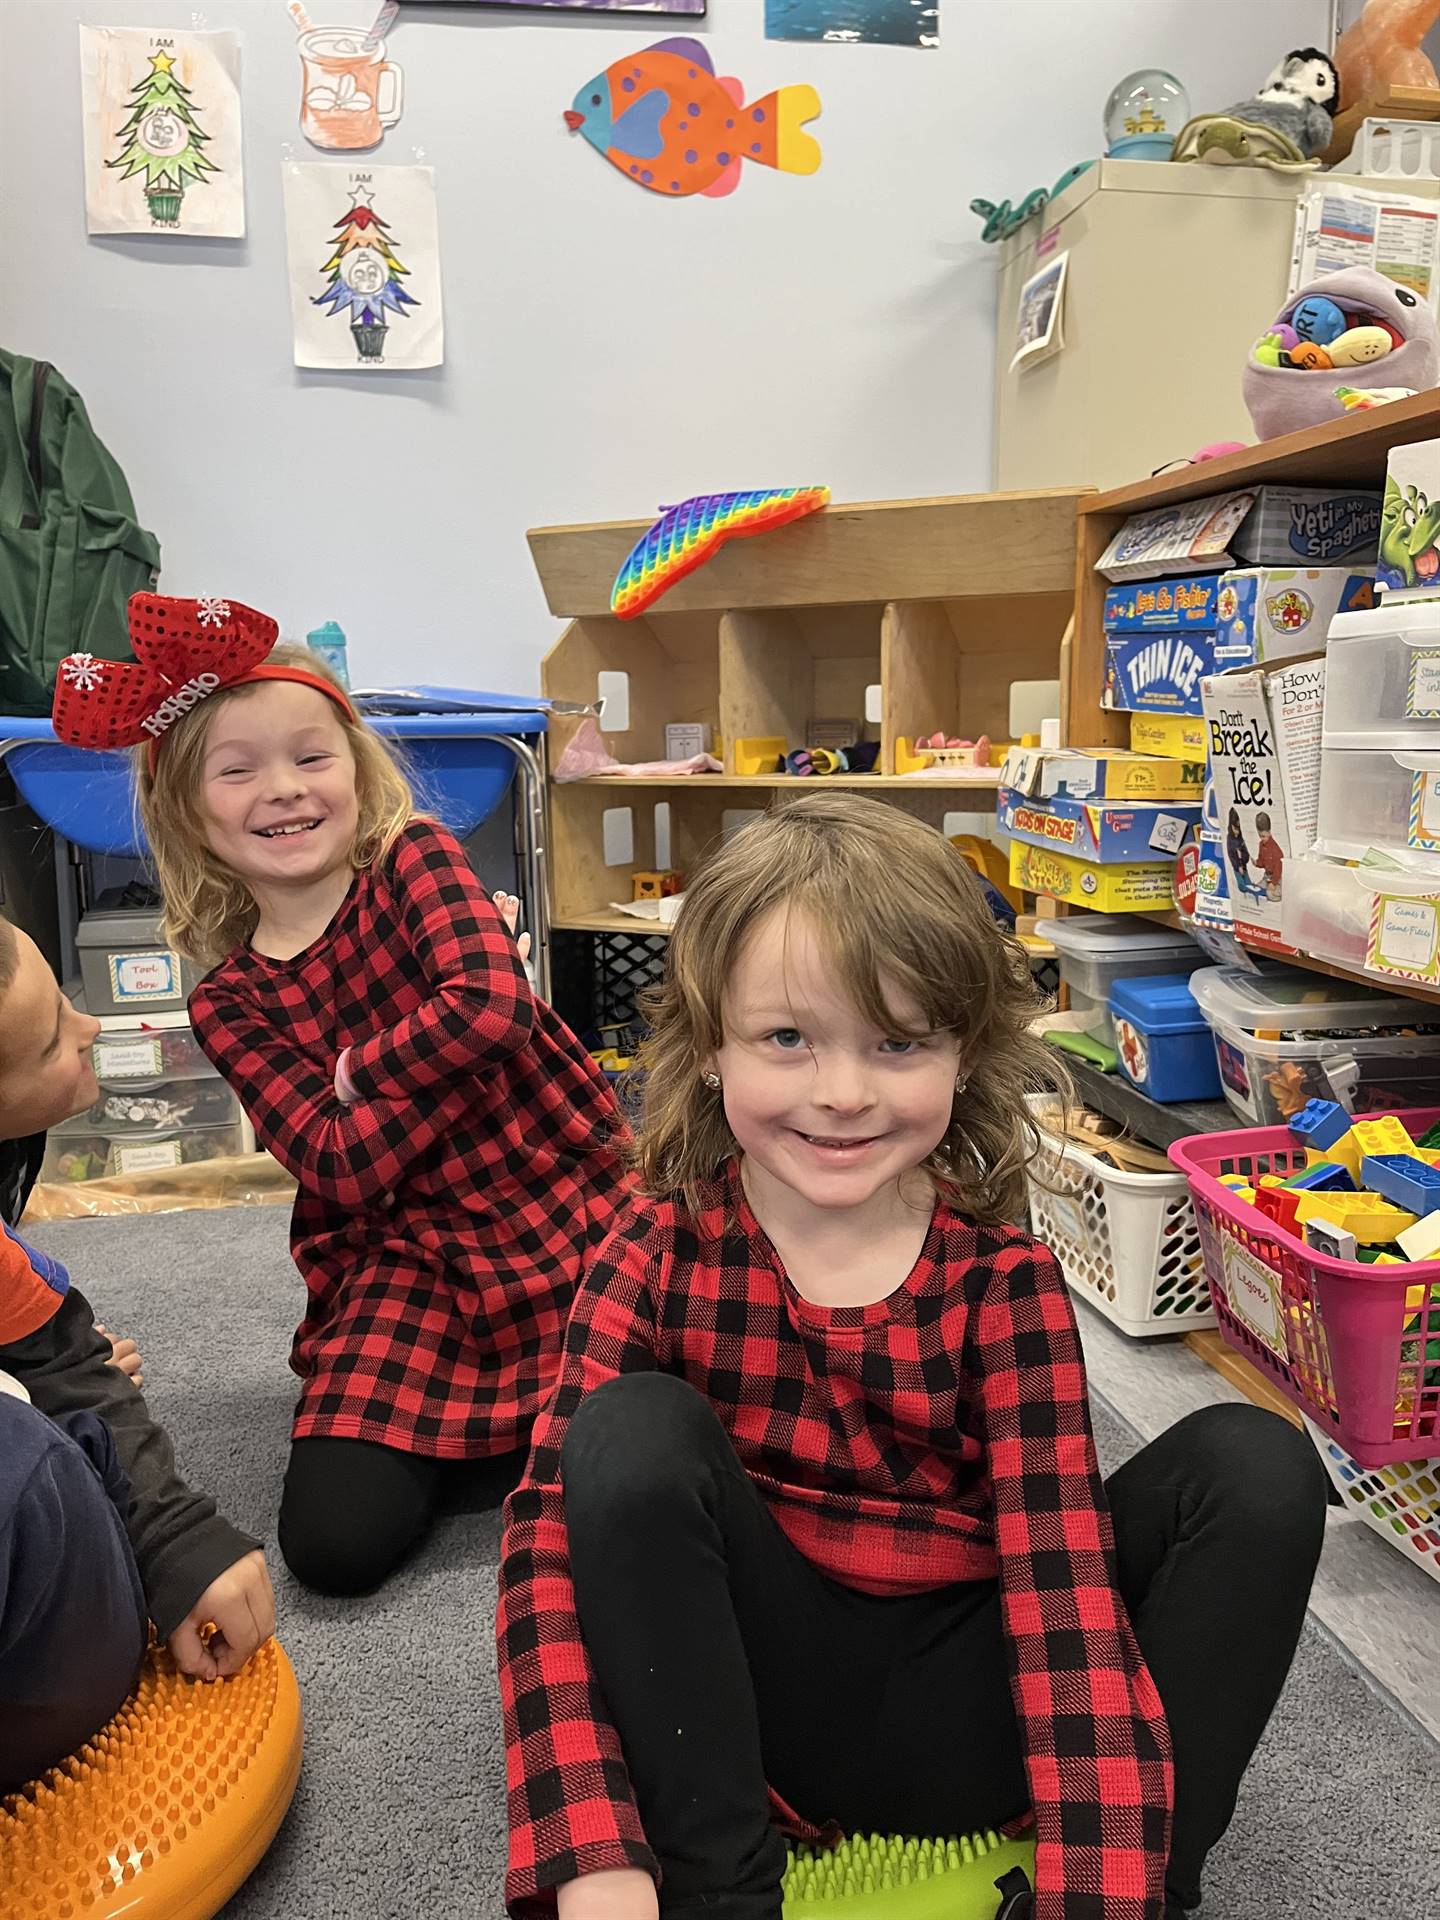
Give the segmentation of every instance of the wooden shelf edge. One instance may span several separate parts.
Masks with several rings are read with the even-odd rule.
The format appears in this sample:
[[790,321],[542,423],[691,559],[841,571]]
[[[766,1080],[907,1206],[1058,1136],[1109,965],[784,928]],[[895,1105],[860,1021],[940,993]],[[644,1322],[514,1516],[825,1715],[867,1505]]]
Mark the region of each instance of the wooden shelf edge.
[[673,930],[673,923],[648,922],[619,912],[598,911],[592,914],[581,914],[553,917],[550,922],[551,931],[572,931],[629,934],[644,937],[669,937]]
[[[1010,505],[1020,502],[1080,499],[1093,493],[1093,488],[1077,486],[1054,487],[940,496],[920,496],[860,502],[831,501],[823,511],[831,515],[878,515],[918,508],[966,506],[980,503]],[[560,535],[583,535],[623,533],[637,538],[655,522],[652,518],[611,520],[603,522],[542,525],[527,530],[526,540],[544,539]]]
[[1219,494],[1262,483],[1364,485],[1383,487],[1386,457],[1393,446],[1440,435],[1440,393],[1431,389],[1415,396],[1264,442],[1240,452],[1081,499],[1078,511],[1083,518],[1099,515],[1120,515]]
[[781,775],[746,776],[713,774],[685,775],[597,775],[574,781],[552,782],[552,792],[562,792],[571,787],[588,789],[607,788],[625,789],[660,788],[701,791],[716,790],[757,790],[794,791],[834,788],[895,794],[909,790],[993,793],[1000,783],[1000,769],[996,768],[985,779],[961,780],[940,776],[858,775],[813,776]]
[[1302,1416],[1298,1408],[1255,1367],[1226,1342],[1218,1330],[1205,1329],[1190,1332],[1183,1336],[1186,1345],[1256,1406],[1279,1415],[1297,1428],[1303,1427]]

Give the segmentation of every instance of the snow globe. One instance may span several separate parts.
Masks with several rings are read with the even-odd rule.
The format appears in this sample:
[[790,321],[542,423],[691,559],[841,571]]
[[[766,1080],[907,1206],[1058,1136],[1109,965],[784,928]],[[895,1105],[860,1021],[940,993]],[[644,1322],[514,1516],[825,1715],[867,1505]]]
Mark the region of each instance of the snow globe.
[[1134,160],[1169,161],[1175,137],[1191,116],[1186,90],[1174,76],[1160,69],[1142,69],[1128,75],[1115,86],[1107,103],[1104,120],[1108,157]]

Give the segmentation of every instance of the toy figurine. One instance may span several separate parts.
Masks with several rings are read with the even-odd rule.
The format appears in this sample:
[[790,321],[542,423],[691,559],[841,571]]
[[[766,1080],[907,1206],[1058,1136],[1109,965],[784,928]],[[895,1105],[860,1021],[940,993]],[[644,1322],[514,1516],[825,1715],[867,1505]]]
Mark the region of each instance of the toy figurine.
[[1293,50],[1278,64],[1255,96],[1219,114],[1203,114],[1190,119],[1175,139],[1173,161],[1263,165],[1285,172],[1315,169],[1333,136],[1333,120],[1339,102],[1339,76],[1333,61],[1322,50],[1313,47]]

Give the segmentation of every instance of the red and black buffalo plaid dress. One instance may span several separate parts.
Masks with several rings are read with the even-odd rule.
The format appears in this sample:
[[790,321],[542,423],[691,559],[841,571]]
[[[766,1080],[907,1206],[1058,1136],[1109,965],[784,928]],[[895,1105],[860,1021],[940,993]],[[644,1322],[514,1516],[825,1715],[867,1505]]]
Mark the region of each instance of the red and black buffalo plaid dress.
[[[866,1592],[905,1594],[998,1575],[1011,1659],[1011,1682],[1037,1829],[1035,1920],[1153,1920],[1163,1912],[1172,1782],[1168,1726],[1116,1587],[1113,1533],[1090,1426],[1084,1370],[1072,1305],[1054,1255],[1027,1235],[1006,1227],[981,1227],[939,1203],[919,1262],[895,1294],[866,1308],[823,1309],[799,1297],[747,1203],[734,1167],[695,1218],[677,1201],[637,1201],[589,1263],[570,1320],[558,1392],[538,1423],[527,1477],[508,1503],[497,1622],[510,1810],[509,1904],[521,1915],[547,1912],[556,1886],[589,1871],[655,1865],[576,1617],[559,1468],[566,1423],[585,1394],[627,1370],[657,1369],[683,1378],[708,1399],[785,1535],[825,1576]],[[808,1819],[825,1820],[828,1809],[798,1809]]]
[[[329,927],[310,948],[284,962],[243,949],[208,974],[189,1001],[197,1038],[244,1104],[261,1142],[298,1180],[290,1243],[310,1296],[290,1360],[303,1382],[293,1435],[356,1438],[435,1458],[475,1458],[521,1447],[558,1374],[563,1329],[585,1252],[606,1234],[625,1192],[617,1109],[605,1080],[557,1014],[533,997],[511,936],[449,831],[419,819],[408,825],[383,865],[361,874]],[[344,1105],[333,1091],[337,1058],[344,1049],[356,1103]]]

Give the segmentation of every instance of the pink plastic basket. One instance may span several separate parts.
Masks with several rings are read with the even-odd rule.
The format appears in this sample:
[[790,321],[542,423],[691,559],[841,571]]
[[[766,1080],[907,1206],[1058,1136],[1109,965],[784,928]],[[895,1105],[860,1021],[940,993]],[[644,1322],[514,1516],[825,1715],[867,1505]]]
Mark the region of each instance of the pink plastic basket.
[[[1199,1229],[1207,1280],[1222,1336],[1267,1376],[1366,1469],[1440,1455],[1440,1261],[1379,1266],[1336,1260],[1316,1252],[1220,1183],[1221,1174],[1241,1173],[1252,1181],[1268,1172],[1286,1176],[1305,1165],[1304,1153],[1284,1126],[1219,1132],[1186,1138],[1169,1147],[1170,1158],[1187,1176]],[[1414,1137],[1440,1119],[1440,1107],[1399,1114]]]

